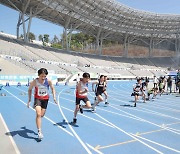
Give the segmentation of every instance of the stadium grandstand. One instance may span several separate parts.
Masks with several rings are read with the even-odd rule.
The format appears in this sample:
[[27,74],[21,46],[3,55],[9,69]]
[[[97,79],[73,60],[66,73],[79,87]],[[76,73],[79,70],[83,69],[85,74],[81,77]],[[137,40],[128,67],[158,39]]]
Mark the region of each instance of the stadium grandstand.
[[[179,60],[180,52],[180,15],[171,15],[151,13],[134,9],[112,0],[60,0],[12,0],[0,0],[1,4],[16,10],[19,12],[19,17],[17,25],[17,35],[16,37],[8,35],[4,33],[0,33],[0,53],[1,73],[4,80],[6,75],[34,75],[36,71],[39,67],[46,67],[53,74],[59,75],[58,78],[68,79],[75,78],[76,73],[88,71],[93,74],[92,77],[96,78],[98,74],[107,74],[109,78],[116,79],[134,78],[138,76],[146,76],[151,78],[155,75],[166,75],[169,70],[176,70],[180,64]],[[31,27],[31,22],[33,17],[39,18],[63,27],[66,41],[66,46],[64,50],[55,49],[28,42],[28,37]],[[80,31],[86,34],[94,36],[96,39],[96,54],[83,53],[79,52],[74,52],[70,50],[67,35],[68,33],[72,33],[72,31]],[[111,40],[121,42],[122,46],[122,56],[113,56],[103,55],[103,40]],[[23,41],[19,39],[19,27],[23,26],[24,37]],[[135,56],[135,53],[139,50],[143,50],[142,53]],[[163,57],[159,57],[158,52],[164,53]],[[25,23],[28,22],[28,27],[26,30]],[[28,16],[27,20],[24,16]]]

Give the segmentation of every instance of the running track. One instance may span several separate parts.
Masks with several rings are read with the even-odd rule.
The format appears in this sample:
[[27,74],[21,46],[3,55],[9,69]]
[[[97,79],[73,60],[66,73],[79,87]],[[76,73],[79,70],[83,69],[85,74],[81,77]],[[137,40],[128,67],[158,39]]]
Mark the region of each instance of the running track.
[[[42,122],[42,129],[44,136],[43,140],[40,143],[37,139],[37,131],[35,123],[35,111],[31,108],[27,109],[26,104],[28,99],[27,92],[28,87],[23,86],[17,88],[16,86],[4,87],[0,92],[1,93],[6,93],[6,96],[0,96],[0,114],[1,118],[0,123],[1,126],[8,126],[3,134],[0,128],[0,138],[2,134],[4,138],[0,140],[0,147],[9,137],[13,137],[10,141],[14,143],[9,150],[13,148],[16,149],[16,153],[29,154],[37,153],[42,154],[46,154],[69,153],[73,154],[98,153],[108,153],[115,154],[119,153],[126,154],[132,153],[135,154],[144,153],[148,154],[157,153],[180,153],[180,97],[176,97],[176,94],[170,95],[157,96],[157,99],[144,103],[140,100],[136,108],[132,107],[134,98],[130,96],[134,82],[135,81],[113,81],[108,83],[109,104],[107,107],[104,103],[100,103],[95,113],[93,113],[89,110],[85,110],[83,114],[78,114],[78,118],[77,125],[71,125],[70,122],[72,121],[75,104],[75,95],[74,97],[75,86],[55,86],[59,105],[54,104],[51,96],[46,114]],[[94,94],[90,91],[89,96],[90,101],[93,103]],[[91,90],[91,83],[88,88]],[[2,153],[1,148],[0,149],[0,153]],[[33,102],[31,104],[32,107]]]

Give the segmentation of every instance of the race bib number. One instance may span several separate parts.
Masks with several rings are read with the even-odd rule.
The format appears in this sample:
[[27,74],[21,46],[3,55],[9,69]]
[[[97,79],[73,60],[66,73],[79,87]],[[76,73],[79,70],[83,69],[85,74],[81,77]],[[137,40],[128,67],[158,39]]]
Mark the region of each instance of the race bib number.
[[48,93],[47,88],[43,87],[39,87],[38,90],[38,96],[46,96]]

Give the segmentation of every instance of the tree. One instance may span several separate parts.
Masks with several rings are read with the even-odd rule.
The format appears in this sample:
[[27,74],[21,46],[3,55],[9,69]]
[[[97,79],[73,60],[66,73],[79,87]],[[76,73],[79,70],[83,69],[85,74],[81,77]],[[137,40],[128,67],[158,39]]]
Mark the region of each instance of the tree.
[[62,49],[62,47],[60,43],[55,43],[50,46],[54,48]]
[[39,41],[42,41],[43,36],[40,34],[38,37]]
[[20,39],[23,39],[24,37],[22,33],[20,36]]
[[35,34],[31,32],[30,31],[28,39],[31,40],[35,40]]
[[86,48],[86,45],[87,47],[90,43],[91,44],[95,42],[95,37],[85,34],[81,32],[79,33],[72,34],[71,39],[71,48],[74,49],[79,49],[77,50],[81,49],[82,50]]
[[54,37],[52,41],[53,44],[60,42],[59,41],[58,37],[55,35],[54,36]]
[[49,35],[48,34],[44,34],[43,38],[44,40],[44,42],[49,43]]

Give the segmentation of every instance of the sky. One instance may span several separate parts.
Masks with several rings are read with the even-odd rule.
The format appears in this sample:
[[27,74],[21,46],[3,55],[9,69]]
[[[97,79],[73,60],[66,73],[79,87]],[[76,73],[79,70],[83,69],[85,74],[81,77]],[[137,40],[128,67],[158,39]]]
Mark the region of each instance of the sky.
[[[180,16],[180,0],[116,0],[123,4],[132,8],[146,11],[150,12],[168,14],[179,14]],[[19,13],[18,12],[14,10],[4,6],[0,4],[0,31],[2,31],[9,34],[16,35],[16,27]],[[63,29],[63,27],[59,26],[56,25],[36,18],[33,18],[30,31],[34,33],[36,35],[36,39],[38,39],[38,36],[41,34],[49,34],[51,40],[55,35],[59,38],[62,33]],[[22,27],[20,30],[20,34],[22,34]]]

